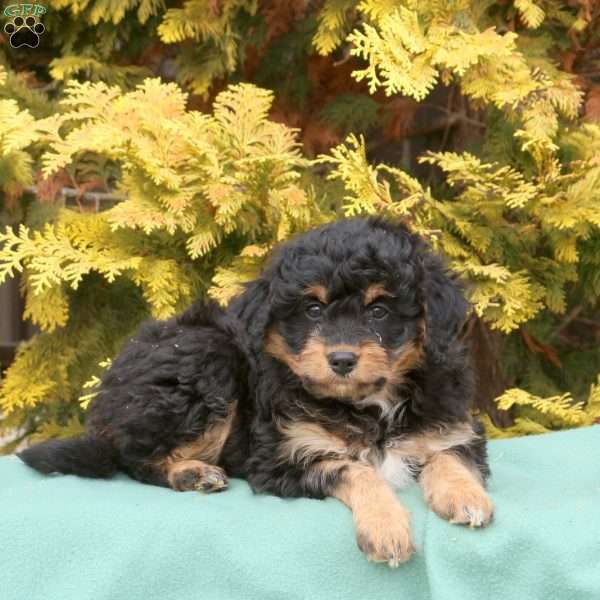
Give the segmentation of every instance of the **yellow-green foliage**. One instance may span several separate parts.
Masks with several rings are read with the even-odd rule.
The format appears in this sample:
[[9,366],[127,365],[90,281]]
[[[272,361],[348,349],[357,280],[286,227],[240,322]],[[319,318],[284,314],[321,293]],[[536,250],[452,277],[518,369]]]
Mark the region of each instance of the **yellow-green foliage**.
[[[50,0],[46,20],[53,37],[64,45],[62,55],[51,62],[51,74],[55,79],[66,80],[78,74],[92,81],[100,80],[113,84],[131,84],[148,72],[144,68],[134,65],[116,65],[109,59],[111,51],[135,32],[140,36],[156,35],[163,44],[178,44],[186,41],[179,49],[177,59],[179,81],[187,84],[193,93],[206,94],[213,80],[231,74],[239,64],[240,46],[242,38],[235,22],[240,13],[249,16],[256,14],[258,0],[188,0],[176,8],[168,8],[169,3],[162,0]],[[66,14],[70,19],[68,27],[64,25]]]
[[[62,103],[66,112],[32,124],[17,142],[25,146],[33,134],[48,147],[42,158],[43,172],[48,176],[69,165],[82,153],[91,152],[108,157],[122,168],[120,190],[128,198],[108,211],[92,216],[63,211],[56,222],[35,233],[22,226],[18,234],[9,230],[0,238],[4,243],[4,255],[0,262],[0,278],[26,267],[28,287],[34,295],[47,294],[64,284],[76,290],[83,276],[93,271],[102,274],[109,283],[124,274],[140,286],[155,318],[166,318],[190,303],[202,282],[190,264],[217,248],[225,237],[235,233],[255,242],[276,242],[314,222],[315,203],[297,184],[301,168],[307,164],[298,151],[294,130],[266,119],[273,94],[249,85],[233,86],[216,98],[213,115],[185,111],[185,96],[175,84],[162,84],[157,80],[148,80],[127,95],[102,83],[71,84]],[[32,302],[28,309],[34,321],[50,329],[65,322],[63,309],[52,323],[46,301],[40,319]],[[262,255],[253,243],[249,249],[240,248],[239,263],[251,262]],[[8,149],[14,148],[16,133],[3,146]],[[176,260],[185,248],[186,262]]]
[[[363,141],[351,135],[346,142],[333,150],[330,156],[319,159],[333,166],[330,177],[341,180],[346,190],[344,211],[348,215],[385,212],[410,219],[416,229],[430,238],[451,260],[453,268],[473,283],[471,297],[477,312],[494,327],[507,333],[535,316],[543,307],[561,314],[565,309],[565,285],[577,279],[577,263],[597,265],[596,255],[577,253],[577,242],[596,234],[600,223],[600,213],[597,209],[600,193],[596,184],[600,176],[600,166],[595,158],[584,158],[554,172],[551,178],[529,177],[511,167],[485,163],[468,153],[460,155],[451,153],[429,154],[422,161],[438,165],[447,175],[447,182],[455,192],[452,203],[437,199],[416,180],[399,169],[384,165],[372,166],[368,164]],[[590,140],[600,134],[599,127],[588,127]],[[592,292],[596,298],[600,292],[600,286]]]
[[318,27],[313,40],[314,45],[320,54],[328,54],[333,51],[348,34],[350,29],[351,24],[349,14],[356,4],[355,0],[326,0],[320,12],[319,16]]
[[[98,392],[96,391],[101,382],[99,375],[94,375],[82,385],[82,390],[90,390],[89,392],[82,395],[79,399],[82,408],[86,409],[91,401]],[[112,359],[109,357],[99,363],[98,366],[103,370],[109,369],[112,363]]]
[[104,21],[116,24],[122,21],[128,11],[135,10],[139,21],[143,23],[151,16],[164,9],[164,0],[49,0],[48,5],[50,9],[69,9],[76,16],[86,18],[92,24],[97,24]]
[[180,80],[188,84],[194,93],[206,94],[213,80],[233,72],[238,67],[240,38],[232,23],[237,13],[243,11],[251,15],[255,13],[257,8],[258,0],[231,0],[220,4],[210,0],[190,0],[185,2],[183,8],[172,8],[167,11],[158,30],[161,40],[168,44],[189,40],[194,40],[203,44],[203,49],[200,56],[196,55],[196,60],[185,61],[180,60]]
[[[73,401],[100,359],[113,355],[122,341],[146,314],[165,319],[183,309],[209,287],[218,264],[219,268],[211,294],[224,301],[240,287],[242,269],[253,275],[270,245],[325,218],[311,196],[297,184],[307,162],[300,154],[294,130],[268,120],[267,116],[273,94],[250,85],[232,86],[217,97],[212,115],[186,110],[184,93],[175,85],[148,79],[133,92],[125,93],[101,83],[70,84],[63,102],[63,113],[36,121],[25,112],[28,129],[10,129],[1,139],[0,153],[9,153],[35,143],[47,148],[40,159],[47,176],[90,153],[106,157],[120,169],[119,192],[128,198],[107,211],[91,215],[62,208],[53,222],[36,231],[21,225],[17,232],[9,228],[0,235],[0,282],[20,271],[25,273],[26,315],[44,331],[21,348],[0,389],[0,407],[13,425],[12,413],[40,408],[40,422],[60,423],[60,408]],[[116,304],[127,302],[124,289],[131,298],[114,327]],[[57,414],[46,414],[54,406]]]
[[[302,6],[293,19],[277,23],[279,4],[242,0],[187,0],[174,6],[161,0],[50,0],[46,21],[48,43],[61,50],[48,58],[49,94],[27,88],[24,78],[0,65],[0,193],[12,199],[38,176],[107,181],[124,200],[98,215],[61,208],[46,225],[28,223],[0,234],[0,281],[21,272],[27,315],[42,331],[22,348],[0,387],[1,426],[50,436],[78,428],[81,386],[99,373],[98,363],[115,354],[143,317],[169,317],[206,293],[224,303],[259,270],[274,243],[340,215],[387,214],[404,219],[441,251],[465,280],[477,314],[504,334],[568,312],[573,296],[584,307],[594,306],[600,296],[600,126],[578,122],[582,96],[572,76],[557,68],[556,50],[566,37],[585,30],[588,22],[563,0],[517,0],[499,3],[470,0],[325,0],[315,14],[313,5]],[[379,96],[401,94],[423,102],[438,83],[453,84],[488,120],[482,144],[469,152],[432,152],[419,159],[445,173],[446,187],[433,190],[398,167],[369,162],[364,140],[354,134],[313,164],[301,154],[296,130],[268,119],[274,93],[246,83],[227,87],[216,99],[211,113],[188,110],[188,96],[178,85],[147,77],[150,69],[143,60],[125,61],[129,47],[163,57],[151,69],[186,85],[187,90],[206,98],[214,82],[244,79],[248,47],[259,46],[278,27],[285,32],[263,56],[296,54],[281,41],[297,40],[323,55],[337,53],[334,66],[351,61],[354,77]],[[505,433],[532,433],[590,423],[598,417],[598,385],[585,405],[552,389],[506,392],[499,404],[516,412],[516,424]],[[339,110],[345,131],[365,130],[377,123],[380,105],[363,93],[338,98],[319,111],[320,119]],[[343,205],[324,192],[323,172],[341,193]],[[369,107],[370,116],[352,128],[354,107]],[[313,82],[302,81],[294,88],[304,98]],[[505,20],[510,16],[522,26],[508,31]]]
[[[348,35],[344,18],[349,6],[336,0],[325,3],[315,41],[319,51],[326,55],[344,42],[349,42],[350,54],[365,59],[367,66],[352,73],[358,81],[367,80],[371,93],[382,88],[388,96],[399,93],[422,101],[440,81],[446,83],[459,82],[463,93],[474,100],[493,105],[506,111],[507,118],[515,120],[520,126],[515,134],[540,165],[550,160],[552,151],[558,149],[552,140],[557,133],[560,117],[575,118],[581,99],[581,93],[567,74],[557,70],[548,58],[541,59],[538,52],[528,60],[527,52],[531,39],[511,32],[501,32],[494,28],[487,12],[490,3],[466,0],[458,2],[441,2],[366,0],[354,4],[358,16],[356,28]],[[541,8],[529,0],[514,3],[529,28],[535,28],[542,24],[545,15]]]
[[[22,185],[28,185],[32,183],[32,159],[29,153],[23,151],[33,140],[35,136],[35,131],[31,129],[34,119],[27,111],[21,111],[16,101],[11,99],[0,99],[0,146],[2,150],[0,157],[0,189],[9,194],[15,191]],[[0,71],[0,86],[6,82],[6,71]]]
[[520,435],[546,433],[555,429],[565,429],[596,424],[600,421],[600,375],[597,382],[591,386],[587,402],[575,402],[569,393],[560,396],[541,398],[517,388],[510,389],[500,396],[497,401],[500,408],[507,410],[514,407],[516,411],[515,425],[508,428],[500,429],[494,426],[488,416],[483,418],[488,434],[494,438],[505,438]]

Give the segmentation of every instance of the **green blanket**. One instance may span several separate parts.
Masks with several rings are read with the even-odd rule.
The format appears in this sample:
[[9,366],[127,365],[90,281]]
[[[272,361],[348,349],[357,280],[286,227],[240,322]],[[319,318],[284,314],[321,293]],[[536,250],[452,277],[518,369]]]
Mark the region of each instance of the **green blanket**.
[[15,456],[0,460],[0,600],[254,600],[422,599],[449,600],[583,600],[600,599],[600,427],[489,444],[493,476],[489,488],[496,505],[496,520],[486,530],[470,530],[449,524],[428,511],[416,486],[399,494],[411,511],[418,553],[410,562],[395,569],[367,562],[356,547],[350,512],[336,500],[288,500],[252,494],[245,482],[235,481],[227,492],[207,497],[193,492],[181,493],[137,483],[122,476],[110,481],[83,480],[72,476],[42,476],[25,467]]

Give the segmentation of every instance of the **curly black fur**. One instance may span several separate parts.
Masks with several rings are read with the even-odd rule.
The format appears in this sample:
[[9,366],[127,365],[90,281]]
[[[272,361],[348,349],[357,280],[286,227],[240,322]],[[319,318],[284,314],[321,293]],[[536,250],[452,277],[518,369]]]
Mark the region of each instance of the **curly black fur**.
[[[89,408],[86,435],[80,439],[42,443],[19,453],[27,464],[45,473],[54,471],[106,478],[118,470],[147,483],[170,486],[169,470],[178,458],[191,458],[189,447],[233,418],[213,463],[231,475],[245,477],[256,491],[288,496],[324,497],[331,494],[347,467],[347,459],[369,461],[376,466],[382,462],[391,443],[435,431],[451,431],[462,424],[473,424],[473,438],[452,445],[452,450],[485,477],[488,473],[483,431],[469,416],[474,384],[466,348],[457,336],[469,310],[460,285],[420,238],[398,225],[375,219],[355,219],[329,224],[288,242],[276,252],[265,271],[224,312],[213,305],[199,303],[179,317],[165,322],[147,322],[114,361]],[[403,374],[354,384],[351,376],[343,377],[323,372],[323,382],[292,367],[315,337],[319,339],[310,368],[320,373],[317,355],[321,348],[371,348],[374,366],[406,356]],[[298,423],[312,423],[349,446],[339,469],[314,470],[322,461],[340,459],[339,450],[320,445],[290,447]],[[365,291],[378,284],[386,292],[366,306]],[[416,455],[412,473],[417,476],[426,459]],[[309,292],[317,284],[327,298],[317,298]]]
[[90,477],[107,477],[120,470],[143,482],[168,486],[165,474],[155,466],[156,461],[180,446],[193,441],[212,425],[224,419],[233,404],[237,401],[239,426],[232,434],[221,457],[232,475],[243,475],[241,466],[246,455],[248,419],[251,411],[248,389],[248,364],[241,346],[245,337],[238,324],[215,305],[198,303],[180,316],[165,322],[151,321],[144,324],[113,362],[102,380],[101,386],[88,411],[85,437],[68,440],[53,440],[28,448],[18,455],[29,465],[45,473],[54,471]]
[[[250,335],[251,347],[261,375],[255,385],[251,451],[245,466],[246,476],[254,489],[284,496],[308,496],[322,498],[330,494],[337,481],[336,473],[325,479],[307,477],[307,465],[273,460],[284,438],[278,425],[282,421],[314,421],[349,438],[349,431],[358,431],[361,445],[381,452],[388,439],[468,421],[474,390],[474,377],[466,347],[457,336],[466,319],[469,305],[455,276],[449,273],[442,259],[430,252],[424,241],[401,226],[377,219],[355,219],[326,225],[292,241],[281,247],[260,278],[249,284],[245,292],[231,304],[230,312],[243,322]],[[411,317],[425,315],[425,360],[410,373],[396,392],[398,400],[406,401],[406,406],[394,420],[383,419],[379,407],[356,408],[353,404],[312,396],[286,365],[264,352],[265,333],[271,324],[278,323],[289,343],[306,333],[306,325],[296,319],[304,288],[316,282],[324,283],[332,296],[344,301],[346,296],[364,289],[371,283],[384,283],[388,289],[396,291],[401,305],[399,310],[405,328],[411,325]],[[483,429],[476,421],[473,443],[453,448],[478,469],[485,479],[489,473]],[[387,323],[379,333],[390,346],[398,332]],[[351,316],[350,329],[357,329],[357,319]]]

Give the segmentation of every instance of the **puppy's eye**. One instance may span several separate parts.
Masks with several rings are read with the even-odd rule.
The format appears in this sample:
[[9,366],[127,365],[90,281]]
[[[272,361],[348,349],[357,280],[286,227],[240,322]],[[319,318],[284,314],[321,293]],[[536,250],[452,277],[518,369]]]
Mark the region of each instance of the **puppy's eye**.
[[385,318],[389,314],[389,310],[385,307],[381,305],[376,305],[369,308],[368,313],[369,317],[376,320],[381,320]]
[[307,306],[305,311],[307,316],[312,319],[319,319],[322,315],[322,305],[318,303],[312,303]]

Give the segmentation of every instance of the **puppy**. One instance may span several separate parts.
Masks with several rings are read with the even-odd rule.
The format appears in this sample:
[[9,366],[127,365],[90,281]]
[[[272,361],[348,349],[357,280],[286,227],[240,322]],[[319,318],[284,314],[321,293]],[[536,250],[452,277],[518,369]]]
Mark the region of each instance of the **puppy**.
[[87,432],[83,437],[42,443],[19,453],[22,460],[43,473],[57,472],[105,478],[120,470],[141,481],[180,490],[220,491],[227,487],[227,475],[246,478],[255,491],[287,497],[337,498],[353,512],[358,545],[369,559],[397,566],[414,552],[408,513],[392,490],[418,479],[430,508],[449,521],[476,527],[487,525],[494,511],[484,486],[489,470],[483,428],[469,413],[475,383],[465,347],[457,337],[469,308],[459,285],[425,243],[402,226],[377,219],[354,219],[326,225],[282,245],[259,278],[249,284],[224,312],[214,306],[199,304],[171,321],[147,323],[122,351],[105,375],[87,414]]

